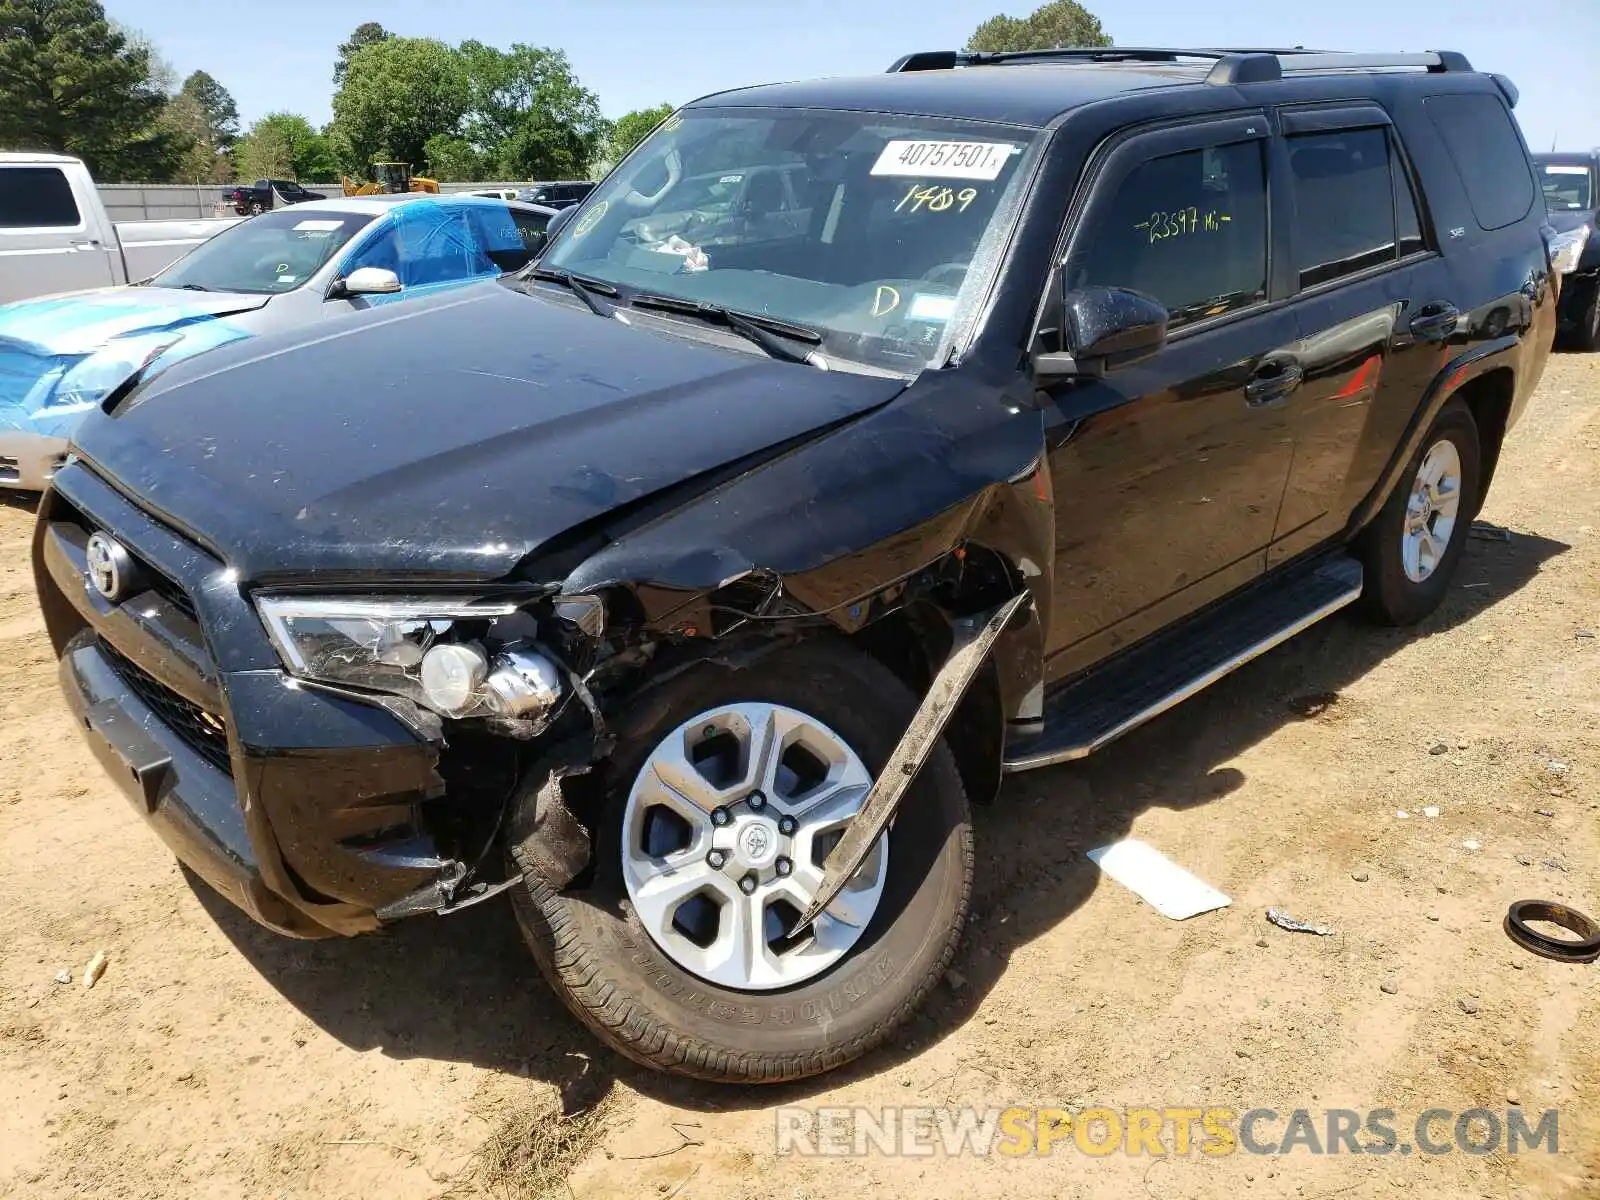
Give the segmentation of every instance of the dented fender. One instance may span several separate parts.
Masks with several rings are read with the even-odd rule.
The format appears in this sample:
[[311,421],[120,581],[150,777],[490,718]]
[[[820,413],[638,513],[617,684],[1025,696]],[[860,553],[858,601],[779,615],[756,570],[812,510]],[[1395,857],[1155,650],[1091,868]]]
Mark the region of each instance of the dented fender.
[[1034,720],[1042,693],[1043,615],[1050,613],[1054,514],[1044,450],[1042,417],[1019,379],[984,380],[967,374],[927,371],[892,402],[708,489],[665,515],[618,536],[572,569],[561,585],[565,595],[623,590],[631,596],[638,623],[653,633],[684,638],[716,635],[730,601],[783,596],[782,612],[746,612],[746,618],[780,624],[785,616],[821,616],[845,633],[854,633],[900,606],[916,578],[948,560],[983,550],[1004,563],[1012,584],[992,604],[1025,586],[1033,602],[993,650],[1007,718]]

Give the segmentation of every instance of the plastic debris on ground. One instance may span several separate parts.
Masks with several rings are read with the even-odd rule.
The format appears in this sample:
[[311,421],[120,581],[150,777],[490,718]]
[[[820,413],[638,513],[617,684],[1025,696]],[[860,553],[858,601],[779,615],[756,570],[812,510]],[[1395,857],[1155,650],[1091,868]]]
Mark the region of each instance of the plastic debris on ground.
[[83,987],[87,989],[92,988],[104,974],[108,964],[108,957],[104,950],[95,952],[84,969],[82,980]]
[[1174,920],[1181,920],[1230,905],[1230,898],[1198,878],[1152,847],[1135,839],[1127,839],[1088,852],[1087,857],[1098,865],[1103,872],[1150,904],[1164,916]]
[[1301,921],[1275,907],[1269,907],[1265,914],[1268,921],[1281,928],[1291,932],[1313,934],[1319,936],[1333,936],[1336,932],[1333,928],[1309,922]]

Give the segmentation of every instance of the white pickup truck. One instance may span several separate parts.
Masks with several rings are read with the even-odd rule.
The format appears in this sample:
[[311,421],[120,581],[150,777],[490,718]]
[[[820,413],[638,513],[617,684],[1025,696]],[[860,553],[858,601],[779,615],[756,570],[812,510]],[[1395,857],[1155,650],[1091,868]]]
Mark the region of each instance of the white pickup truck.
[[112,223],[85,164],[77,158],[45,153],[0,153],[0,304],[46,294],[135,282],[149,277],[237,220],[213,218]]

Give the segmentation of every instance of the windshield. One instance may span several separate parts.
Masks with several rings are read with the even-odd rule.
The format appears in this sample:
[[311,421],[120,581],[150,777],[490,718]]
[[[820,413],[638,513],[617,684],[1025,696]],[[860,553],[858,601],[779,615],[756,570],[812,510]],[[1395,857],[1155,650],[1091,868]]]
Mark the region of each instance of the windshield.
[[284,293],[302,285],[355,235],[377,218],[373,214],[327,211],[308,214],[302,209],[266,213],[243,221],[208,240],[151,280],[150,286],[264,294]]
[[1589,167],[1582,165],[1574,165],[1541,163],[1537,165],[1548,211],[1589,210],[1593,205],[1593,174]]
[[641,293],[677,297],[804,326],[821,334],[823,355],[911,372],[937,358],[959,315],[981,293],[1013,217],[1038,130],[968,121],[827,110],[694,110],[671,117],[596,190],[558,236],[540,265],[617,287],[624,304]]

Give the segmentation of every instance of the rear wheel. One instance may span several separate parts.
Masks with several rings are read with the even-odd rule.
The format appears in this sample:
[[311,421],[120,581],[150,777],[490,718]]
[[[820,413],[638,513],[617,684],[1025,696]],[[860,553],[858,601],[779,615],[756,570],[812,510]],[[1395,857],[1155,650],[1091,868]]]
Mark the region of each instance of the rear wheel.
[[593,877],[582,887],[556,893],[538,876],[521,847],[511,849],[527,885],[514,891],[519,921],[543,971],[571,1009],[604,1040],[633,1059],[676,1073],[718,1080],[760,1082],[798,1078],[838,1066],[872,1049],[909,1015],[946,966],[964,922],[973,869],[966,797],[950,751],[941,743],[912,786],[891,828],[835,902],[799,937],[788,936],[821,881],[823,860],[859,807],[917,706],[903,684],[877,662],[842,645],[812,643],[775,652],[745,671],[705,664],[668,683],[619,724],[618,748],[607,765],[603,814],[595,831]]
[[1388,502],[1363,537],[1362,549],[1366,572],[1363,602],[1369,614],[1386,623],[1405,626],[1422,620],[1441,604],[1464,548],[1471,519],[1477,510],[1481,477],[1481,452],[1476,424],[1468,407],[1454,398],[1442,409]]
[[260,215],[264,210],[264,205],[259,201],[252,201],[249,205],[249,215]]

